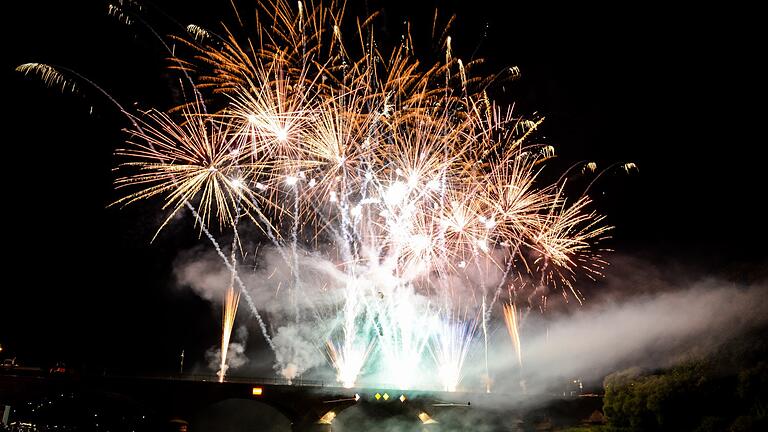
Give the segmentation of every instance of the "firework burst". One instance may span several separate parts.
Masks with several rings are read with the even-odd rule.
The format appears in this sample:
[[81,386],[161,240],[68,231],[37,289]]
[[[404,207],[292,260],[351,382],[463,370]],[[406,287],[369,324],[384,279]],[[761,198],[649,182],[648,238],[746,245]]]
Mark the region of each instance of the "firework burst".
[[[595,277],[604,263],[593,247],[610,229],[585,196],[570,202],[561,183],[547,184],[540,173],[554,153],[553,147],[528,144],[544,119],[527,119],[493,102],[487,93],[500,76],[473,76],[478,60],[466,63],[454,56],[448,26],[436,42],[445,49],[445,61],[429,64],[417,60],[409,33],[388,53],[377,45],[373,29],[376,15],[357,19],[350,38],[342,29],[344,10],[336,4],[270,1],[260,3],[253,38],[240,38],[228,27],[220,34],[191,24],[187,35],[174,38],[183,48],[173,52],[173,69],[183,72],[194,98],[165,113],[154,110],[132,116],[127,145],[119,150],[116,187],[124,195],[114,203],[121,205],[159,198],[167,215],[158,232],[187,207],[233,274],[224,302],[221,378],[226,374],[226,353],[241,293],[245,294],[272,349],[270,336],[237,273],[235,240],[230,258],[223,253],[208,226],[237,232],[239,220],[251,221],[272,244],[290,273],[287,290],[276,289],[274,297],[287,296],[293,323],[322,319],[330,330],[313,343],[324,352],[341,385],[352,388],[366,373],[400,388],[412,388],[429,351],[441,388],[450,392],[460,387],[476,336],[482,328],[487,364],[488,334],[501,288],[512,289],[508,274],[540,281],[539,287],[556,288],[582,302],[584,297],[573,284],[578,272]],[[322,288],[340,299],[330,311],[305,313],[303,299],[314,281],[301,280],[302,250],[324,255],[343,276],[338,284]],[[71,81],[50,65],[26,64],[17,70],[38,75],[49,85],[71,86]],[[513,303],[500,307],[521,366],[519,311]],[[485,275],[504,273],[494,292]],[[130,18],[132,12],[116,6],[113,13]],[[516,67],[504,72],[513,80],[521,73]],[[345,40],[360,41],[349,49]],[[625,171],[638,169],[627,162]]]

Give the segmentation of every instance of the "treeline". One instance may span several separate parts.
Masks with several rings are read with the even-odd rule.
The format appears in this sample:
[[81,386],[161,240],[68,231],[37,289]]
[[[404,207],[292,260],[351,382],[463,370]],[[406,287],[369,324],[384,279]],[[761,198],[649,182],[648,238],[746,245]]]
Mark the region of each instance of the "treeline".
[[633,368],[613,373],[604,379],[605,396],[603,410],[609,424],[602,430],[617,431],[679,431],[716,432],[768,431],[768,343],[765,339],[767,328],[761,329],[733,340],[715,352],[705,356],[696,356],[676,366],[663,370],[650,371]]

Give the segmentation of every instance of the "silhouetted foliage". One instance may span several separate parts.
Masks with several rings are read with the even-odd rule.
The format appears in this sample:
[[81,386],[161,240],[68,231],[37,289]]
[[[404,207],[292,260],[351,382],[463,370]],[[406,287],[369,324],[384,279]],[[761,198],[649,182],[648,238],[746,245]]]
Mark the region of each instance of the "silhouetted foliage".
[[729,342],[714,353],[689,360],[666,370],[649,371],[633,368],[613,373],[605,378],[604,412],[611,430],[622,431],[696,431],[700,432],[768,430],[768,350],[762,336],[764,328]]

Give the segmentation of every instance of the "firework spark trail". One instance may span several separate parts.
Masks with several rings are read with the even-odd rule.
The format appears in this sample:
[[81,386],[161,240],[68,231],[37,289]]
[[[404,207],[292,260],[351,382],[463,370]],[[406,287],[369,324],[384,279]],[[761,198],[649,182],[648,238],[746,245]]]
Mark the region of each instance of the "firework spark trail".
[[346,289],[344,300],[343,322],[342,327],[343,335],[343,341],[338,344],[330,340],[326,342],[331,362],[337,372],[337,380],[346,388],[353,387],[373,347],[373,339],[367,338],[365,333],[370,333],[370,329],[363,325],[362,334],[358,322],[365,306],[362,302],[358,287],[353,283],[348,283]]
[[291,248],[293,269],[293,284],[291,288],[291,295],[295,313],[295,319],[297,323],[301,321],[301,317],[298,302],[298,291],[301,283],[299,271],[298,244],[298,229],[300,221],[298,216],[299,198],[299,192],[297,183],[292,184],[294,199],[294,213],[295,217],[291,229]]
[[485,389],[488,394],[491,390],[491,379],[489,370],[488,353],[488,337],[487,316],[489,315],[489,311],[486,308],[486,298],[483,292],[482,303],[482,319],[481,319],[483,335],[484,353],[485,375],[486,383],[486,387]]
[[516,307],[513,303],[503,304],[503,314],[505,323],[515,351],[519,367],[522,368],[522,348],[519,333],[519,322],[518,320],[519,314]]
[[233,285],[227,288],[225,298],[223,304],[222,329],[221,354],[220,368],[218,372],[220,382],[224,381],[228,369],[227,358],[228,349],[240,298],[240,292],[234,290],[234,275],[232,281]]
[[[231,272],[231,276],[222,306],[223,311],[222,320],[221,359],[219,373],[219,381],[223,382],[228,368],[227,359],[227,354],[239,302],[240,296],[240,292],[234,290],[235,276],[235,272]],[[230,258],[234,268],[237,269],[237,264],[236,255],[238,243],[238,236],[237,225],[240,215],[239,206],[237,206],[233,227],[233,237]]]
[[[264,217],[264,214],[257,204],[257,214],[265,228],[264,232],[265,234],[272,244],[277,252],[281,255],[286,264],[290,264],[291,260],[290,258],[283,249],[283,245],[274,232],[269,220]],[[258,197],[250,189],[246,189],[246,193],[247,193],[252,202],[258,202]]]
[[477,319],[465,319],[464,317],[452,316],[451,308],[446,308],[438,325],[432,342],[429,346],[433,358],[438,368],[438,374],[443,390],[450,392],[456,391],[464,377],[464,365],[477,329]]
[[240,292],[245,298],[253,316],[256,318],[263,336],[273,352],[277,350],[273,343],[266,326],[252,298],[248,292],[245,285],[237,274],[237,270],[220,248],[219,244],[210,232],[204,225],[201,217],[192,205],[187,202],[185,205],[192,213],[196,221],[200,224],[200,228],[212,244],[218,255],[226,265],[228,269],[234,277],[235,282],[237,282]]
[[[500,297],[501,291],[506,282],[509,274],[512,269],[513,265],[513,261],[511,257],[507,262],[507,264],[499,282],[497,285],[495,292],[488,310],[492,310],[496,302]],[[514,258],[514,252],[513,255]]]
[[18,72],[28,75],[32,73],[38,74],[43,83],[50,87],[61,86],[63,92],[68,89],[73,93],[77,91],[75,83],[69,80],[54,67],[49,65],[38,63],[27,63],[19,66],[15,69]]

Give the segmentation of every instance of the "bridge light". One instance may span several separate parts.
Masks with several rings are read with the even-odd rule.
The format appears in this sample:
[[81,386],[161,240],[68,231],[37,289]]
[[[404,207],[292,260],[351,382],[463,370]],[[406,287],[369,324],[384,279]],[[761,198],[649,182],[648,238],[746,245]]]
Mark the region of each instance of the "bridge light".
[[378,391],[374,396],[376,400],[378,400],[382,397],[380,393],[379,395]]
[[252,390],[252,395],[257,396],[261,396],[263,393],[263,388],[261,387],[253,387]]
[[400,396],[399,399],[402,402],[400,403],[404,403],[407,398],[406,398],[404,394]]
[[354,399],[356,402],[359,401],[360,397],[360,395],[356,393],[354,397]]
[[422,412],[418,414],[418,418],[421,420],[422,424],[437,424],[438,422],[433,419],[425,412]]
[[324,414],[317,422],[317,424],[332,424],[332,422],[336,416],[335,412],[331,410]]
[[389,397],[388,393],[384,393],[383,398],[385,401],[389,399]]

